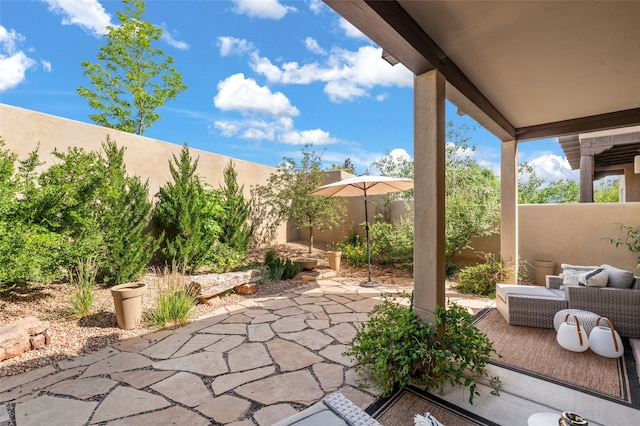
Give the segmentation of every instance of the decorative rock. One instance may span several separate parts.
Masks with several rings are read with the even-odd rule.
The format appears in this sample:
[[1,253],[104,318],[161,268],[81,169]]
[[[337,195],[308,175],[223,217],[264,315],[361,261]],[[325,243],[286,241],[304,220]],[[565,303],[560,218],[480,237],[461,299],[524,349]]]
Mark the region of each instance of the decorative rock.
[[226,291],[245,284],[254,283],[260,280],[261,274],[259,270],[255,269],[246,271],[234,272],[219,274],[205,274],[188,277],[189,283],[187,287],[189,293],[194,296],[207,299],[218,295]]
[[49,338],[47,331],[50,325],[48,321],[40,321],[35,317],[31,316],[0,326],[0,361],[14,357],[32,349],[39,350],[49,343]]
[[249,284],[245,284],[238,286],[234,287],[234,291],[237,293],[245,295],[249,295],[255,293],[257,290],[257,285],[254,283],[247,283]]

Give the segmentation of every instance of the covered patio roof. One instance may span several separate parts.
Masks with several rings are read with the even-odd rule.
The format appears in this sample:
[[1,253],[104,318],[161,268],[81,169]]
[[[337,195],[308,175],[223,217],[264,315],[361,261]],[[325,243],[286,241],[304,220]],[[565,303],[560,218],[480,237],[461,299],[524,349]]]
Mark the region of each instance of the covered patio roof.
[[539,2],[535,1],[408,1],[324,0],[327,4],[384,49],[388,62],[400,62],[417,75],[436,69],[447,79],[446,97],[460,109],[504,141],[515,140],[521,141],[561,136],[631,126],[640,124],[640,77],[640,2],[606,1]]

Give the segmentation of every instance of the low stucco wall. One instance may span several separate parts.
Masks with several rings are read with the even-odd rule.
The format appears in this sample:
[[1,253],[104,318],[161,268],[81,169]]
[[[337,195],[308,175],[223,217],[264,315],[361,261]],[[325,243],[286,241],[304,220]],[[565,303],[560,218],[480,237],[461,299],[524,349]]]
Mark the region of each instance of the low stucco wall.
[[[108,134],[117,145],[126,147],[124,156],[128,174],[141,176],[144,181],[148,179],[150,196],[156,194],[159,188],[171,179],[169,168],[169,161],[174,154],[178,158],[183,146],[176,144],[119,131],[7,105],[0,103],[0,136],[5,139],[6,147],[23,159],[40,144],[39,156],[45,168],[58,161],[51,153],[56,149],[65,152],[68,147],[77,146],[89,151],[99,151]],[[248,197],[251,186],[264,184],[275,168],[196,149],[190,148],[192,158],[199,158],[197,173],[214,188],[219,188],[224,181],[223,170],[232,159],[237,173],[238,184],[244,185],[245,196]],[[283,225],[278,231],[277,242],[297,239],[297,233]]]
[[633,271],[636,275],[640,274],[638,267],[638,255],[621,246],[617,248],[609,242],[609,238],[624,238],[626,234],[617,229],[617,224],[621,223],[640,226],[640,202],[629,202],[625,203],[594,203],[531,205],[521,205],[518,210],[519,250],[520,258],[531,263],[535,260],[552,260],[556,262],[556,274],[561,272],[560,263],[582,265],[599,265],[606,263],[621,268]]

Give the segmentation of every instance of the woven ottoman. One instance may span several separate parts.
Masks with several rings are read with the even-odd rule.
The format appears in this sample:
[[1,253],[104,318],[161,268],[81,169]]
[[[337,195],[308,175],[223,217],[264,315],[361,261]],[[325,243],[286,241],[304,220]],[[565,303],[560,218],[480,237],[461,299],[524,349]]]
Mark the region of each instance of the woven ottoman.
[[599,315],[589,311],[576,309],[564,309],[556,313],[553,321],[555,329],[557,332],[564,319],[567,314],[571,314],[566,322],[575,323],[574,314],[578,319],[581,326],[585,331],[587,335],[590,335],[592,329],[595,327],[597,319],[600,317]]
[[555,313],[568,307],[567,302],[564,298],[564,292],[560,290],[549,289],[545,287],[507,284],[497,284],[496,289],[496,307],[508,324],[515,325],[552,329],[554,326],[553,321]]

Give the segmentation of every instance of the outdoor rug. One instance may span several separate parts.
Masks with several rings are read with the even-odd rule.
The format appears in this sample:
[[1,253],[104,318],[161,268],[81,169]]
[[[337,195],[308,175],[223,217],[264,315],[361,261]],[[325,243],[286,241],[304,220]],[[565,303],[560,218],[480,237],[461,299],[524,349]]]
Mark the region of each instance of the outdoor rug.
[[636,366],[628,338],[622,338],[626,350],[623,357],[615,359],[601,357],[590,350],[580,353],[572,352],[564,349],[557,343],[555,330],[520,326],[510,326],[495,308],[490,308],[479,313],[475,325],[489,337],[497,351],[503,358],[493,356],[490,363],[521,373],[597,396],[605,399],[640,409],[640,386],[637,375]]
[[405,426],[414,424],[414,416],[417,414],[424,415],[427,411],[445,426],[497,426],[497,424],[475,415],[429,393],[410,386],[397,391],[387,398],[379,400],[365,411],[384,426]]

